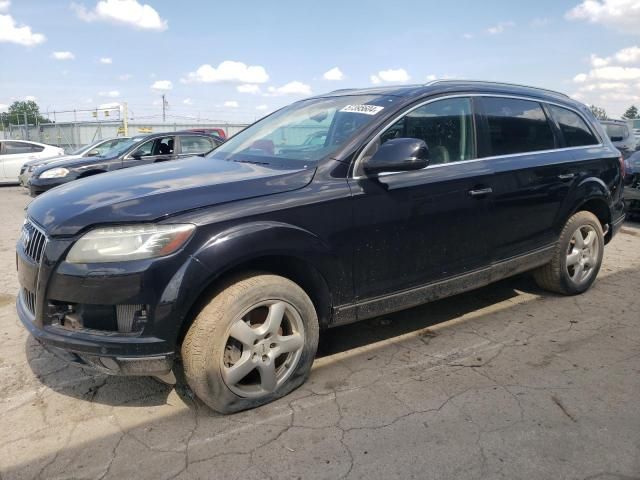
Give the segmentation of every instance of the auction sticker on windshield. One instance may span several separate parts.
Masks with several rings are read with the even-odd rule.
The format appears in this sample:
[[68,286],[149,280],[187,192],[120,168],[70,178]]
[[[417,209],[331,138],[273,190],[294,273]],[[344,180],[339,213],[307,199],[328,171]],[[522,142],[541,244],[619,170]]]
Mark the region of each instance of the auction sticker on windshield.
[[361,113],[369,115],[375,115],[385,108],[381,106],[361,104],[359,105],[348,105],[341,109],[340,112],[344,112]]

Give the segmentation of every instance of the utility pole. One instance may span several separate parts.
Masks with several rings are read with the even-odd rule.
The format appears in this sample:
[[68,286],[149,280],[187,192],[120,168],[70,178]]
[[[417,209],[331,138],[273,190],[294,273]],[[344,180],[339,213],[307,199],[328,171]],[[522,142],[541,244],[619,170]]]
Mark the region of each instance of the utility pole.
[[123,102],[123,113],[124,117],[123,120],[123,124],[124,136],[128,136],[128,107],[127,102]]
[[28,140],[29,140],[29,134],[28,119],[26,109],[24,112],[25,130],[25,139]]
[[166,121],[166,103],[165,94],[162,94],[162,120],[164,124]]

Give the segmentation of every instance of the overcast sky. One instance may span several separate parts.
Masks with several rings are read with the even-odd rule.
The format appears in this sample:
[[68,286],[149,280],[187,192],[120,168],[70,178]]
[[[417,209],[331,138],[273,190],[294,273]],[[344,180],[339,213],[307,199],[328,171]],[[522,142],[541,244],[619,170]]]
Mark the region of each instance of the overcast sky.
[[619,116],[632,103],[640,104],[640,0],[434,1],[281,1],[271,2],[245,0],[233,2],[154,0],[0,0],[0,112],[16,99],[35,98],[43,110],[88,109],[127,101],[134,118],[160,118],[160,94],[166,93],[170,119],[251,120],[294,100],[336,89],[398,83],[422,83],[444,77],[496,80],[528,84],[563,91],[582,101],[605,107],[610,115]]

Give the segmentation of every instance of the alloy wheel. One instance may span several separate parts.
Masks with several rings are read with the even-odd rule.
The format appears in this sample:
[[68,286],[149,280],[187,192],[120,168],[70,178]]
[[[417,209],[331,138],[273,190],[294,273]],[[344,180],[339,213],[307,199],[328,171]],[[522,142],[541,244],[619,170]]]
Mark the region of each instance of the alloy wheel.
[[305,342],[303,321],[297,310],[290,303],[280,300],[270,300],[252,306],[234,320],[228,332],[223,357],[222,377],[228,388],[240,397],[260,397],[273,392],[289,378],[298,364]]
[[569,243],[566,259],[566,267],[569,278],[577,285],[581,285],[587,282],[593,274],[599,258],[599,244],[597,240],[597,233],[594,227],[590,225],[583,225],[575,231]]

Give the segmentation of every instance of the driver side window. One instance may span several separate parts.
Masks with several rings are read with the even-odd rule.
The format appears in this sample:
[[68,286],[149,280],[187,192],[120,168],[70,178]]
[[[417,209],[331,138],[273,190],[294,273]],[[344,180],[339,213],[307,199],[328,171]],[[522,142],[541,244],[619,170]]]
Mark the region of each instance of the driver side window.
[[142,145],[137,149],[135,151],[132,155],[134,157],[144,157],[152,155],[153,149],[153,147],[155,140],[150,140]]
[[424,140],[429,150],[429,165],[433,165],[456,162],[476,158],[474,127],[471,99],[467,98],[450,98],[426,104],[408,113],[382,132],[376,140],[363,155],[364,159],[372,156],[383,143],[395,138],[414,138]]

